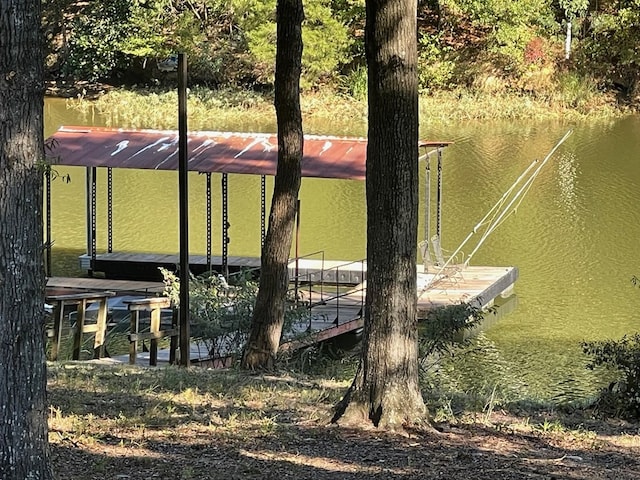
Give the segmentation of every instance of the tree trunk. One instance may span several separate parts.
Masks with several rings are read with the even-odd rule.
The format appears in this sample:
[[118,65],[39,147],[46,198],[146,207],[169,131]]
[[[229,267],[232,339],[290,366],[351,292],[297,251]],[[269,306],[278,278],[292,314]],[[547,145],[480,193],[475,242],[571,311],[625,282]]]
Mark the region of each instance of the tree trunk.
[[286,294],[289,282],[287,266],[292,242],[292,233],[297,211],[297,201],[301,178],[301,162],[303,150],[303,137],[299,85],[301,71],[303,6],[301,0],[279,0],[277,6],[277,44],[275,86],[275,104],[278,128],[278,163],[267,233],[261,257],[261,268],[259,290],[253,314],[249,340],[242,361],[243,368],[254,369],[259,368],[272,369],[278,349],[284,320]]
[[3,480],[52,479],[53,475],[50,467],[47,433],[46,373],[44,338],[44,274],[42,248],[42,172],[40,162],[44,160],[43,133],[43,76],[42,41],[40,26],[40,0],[0,0],[0,342],[1,346],[0,363],[0,476]]
[[367,213],[367,283],[364,334],[361,362],[353,384],[337,407],[333,422],[359,424],[372,422],[375,427],[399,429],[408,424],[420,423],[426,419],[426,410],[418,384],[418,366],[416,268],[418,210],[418,101],[417,82],[416,1],[367,0],[366,47],[368,67],[368,82],[369,116],[366,183]]

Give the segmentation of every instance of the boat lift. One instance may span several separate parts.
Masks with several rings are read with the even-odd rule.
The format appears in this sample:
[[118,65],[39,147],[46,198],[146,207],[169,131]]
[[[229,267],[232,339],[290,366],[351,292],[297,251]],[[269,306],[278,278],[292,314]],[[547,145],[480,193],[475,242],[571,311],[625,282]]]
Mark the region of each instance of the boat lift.
[[[447,276],[447,268],[456,266],[463,270],[469,265],[473,257],[486,240],[506,219],[510,215],[516,212],[519,206],[530,189],[534,181],[553,155],[572,133],[570,129],[556,144],[549,152],[541,162],[534,160],[516,180],[511,186],[477,224],[462,242],[446,260],[441,260],[436,264],[435,275],[424,286],[422,290],[426,290],[438,281]],[[475,246],[460,265],[454,265],[455,258],[462,253],[462,249],[471,239],[474,235],[481,231],[484,226],[484,231]],[[427,207],[425,233],[425,241],[421,242],[421,248],[425,262],[425,273],[427,268],[429,229],[429,198],[427,198]],[[436,235],[430,239],[434,250],[439,250],[440,230],[440,213],[438,213]],[[441,160],[438,156],[438,186],[437,209],[441,208]],[[429,164],[427,160],[427,195],[429,196]]]

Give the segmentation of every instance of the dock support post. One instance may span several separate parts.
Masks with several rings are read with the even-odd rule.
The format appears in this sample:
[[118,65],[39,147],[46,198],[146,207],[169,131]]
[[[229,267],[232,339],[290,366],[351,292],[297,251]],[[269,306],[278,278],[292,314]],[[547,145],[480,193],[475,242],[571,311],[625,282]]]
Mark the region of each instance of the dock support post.
[[87,254],[90,258],[90,267],[88,272],[89,276],[93,276],[93,272],[95,268],[96,254],[96,167],[86,167],[86,196],[87,200],[86,204],[87,240]]
[[45,237],[45,273],[47,277],[52,277],[51,252],[52,245],[51,238],[51,173],[48,168],[45,173],[45,193],[46,209],[45,218],[46,222]]
[[179,159],[179,196],[180,218],[180,302],[179,308],[180,322],[180,365],[187,368],[190,364],[190,336],[189,313],[189,255],[188,232],[188,159],[187,124],[187,94],[186,90],[187,76],[187,65],[185,53],[179,53],[178,58],[178,105],[179,147],[178,151]]
[[108,166],[107,171],[107,252],[110,253],[113,251],[113,205],[112,201],[113,191],[113,177],[112,168]]
[[262,174],[261,179],[261,245],[260,243],[261,249],[261,253],[264,245],[266,233],[266,221],[265,223],[266,215],[266,176]]
[[442,206],[442,149],[438,146],[437,153],[437,173],[438,179],[437,202],[437,210],[436,233],[440,241],[442,240],[441,235]]
[[222,273],[227,279],[229,275],[228,264],[228,244],[230,241],[228,234],[230,224],[228,220],[228,173],[222,173],[222,194]]
[[206,254],[207,270],[210,271],[212,270],[212,248],[211,244],[212,240],[212,224],[211,220],[212,210],[212,177],[210,172],[207,172],[206,175]]

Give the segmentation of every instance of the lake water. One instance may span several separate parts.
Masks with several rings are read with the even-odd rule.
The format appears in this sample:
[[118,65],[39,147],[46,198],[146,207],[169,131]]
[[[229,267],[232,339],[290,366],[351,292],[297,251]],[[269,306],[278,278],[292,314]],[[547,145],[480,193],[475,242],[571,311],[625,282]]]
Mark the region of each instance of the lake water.
[[[570,128],[574,132],[539,175],[517,212],[493,233],[472,260],[475,265],[516,265],[521,272],[516,287],[518,307],[485,331],[506,360],[535,396],[565,400],[591,395],[602,382],[584,367],[580,341],[620,337],[639,328],[640,292],[631,285],[631,276],[640,274],[639,255],[640,223],[637,194],[640,183],[640,116],[621,119],[578,123],[518,121],[466,123],[454,126],[421,127],[421,139],[455,141],[444,153],[443,247],[453,251],[533,159],[542,159]],[[114,170],[114,251],[178,252],[178,221],[177,173]],[[364,259],[366,223],[365,193],[363,182],[304,179],[300,194],[302,208],[300,254],[324,250],[326,258],[346,260]],[[81,168],[60,169],[72,177],[69,185],[55,180],[53,188],[54,275],[78,274],[76,257],[85,247],[84,172]],[[230,255],[260,255],[260,196],[259,177],[230,175]],[[205,176],[190,174],[190,247],[193,253],[205,253]],[[48,136],[61,125],[100,123],[100,118],[87,119],[66,108],[64,100],[48,99],[45,105],[45,129]],[[334,125],[305,123],[306,134],[366,135],[365,124]],[[105,172],[99,172],[98,225],[98,251],[106,249]],[[214,253],[220,252],[220,177],[214,175]],[[225,130],[233,127],[211,123],[210,130]],[[268,199],[273,184],[268,180]],[[424,192],[424,172],[421,187]]]

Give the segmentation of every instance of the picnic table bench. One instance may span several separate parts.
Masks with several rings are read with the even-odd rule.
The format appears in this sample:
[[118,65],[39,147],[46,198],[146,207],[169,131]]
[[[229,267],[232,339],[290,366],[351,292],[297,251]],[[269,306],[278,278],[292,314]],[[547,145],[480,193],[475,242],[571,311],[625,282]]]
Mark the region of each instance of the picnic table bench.
[[[103,357],[105,353],[105,341],[107,325],[107,313],[108,299],[115,296],[115,292],[105,291],[107,292],[95,292],[55,295],[46,297],[46,301],[54,306],[53,311],[53,328],[46,331],[49,337],[53,337],[51,352],[51,360],[57,360],[60,350],[61,340],[64,328],[65,307],[71,305],[76,307],[77,314],[76,325],[72,328],[73,338],[72,360],[79,360],[80,356],[83,334],[88,333],[95,333],[93,358],[97,359]],[[98,312],[95,324],[85,324],[87,308],[92,303],[98,303]]]
[[[149,355],[150,353],[149,364],[152,366],[157,366],[158,340],[170,336],[169,364],[176,364],[176,353],[178,346],[179,332],[178,319],[174,312],[172,316],[170,328],[161,331],[161,313],[163,309],[171,308],[171,302],[169,298],[165,297],[153,297],[125,301],[131,314],[130,322],[129,345],[129,363],[133,365],[136,361],[138,346],[138,341],[150,340]],[[150,331],[143,333],[139,332],[140,322],[140,312],[150,312]]]

